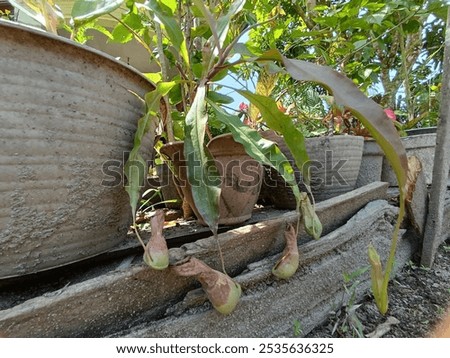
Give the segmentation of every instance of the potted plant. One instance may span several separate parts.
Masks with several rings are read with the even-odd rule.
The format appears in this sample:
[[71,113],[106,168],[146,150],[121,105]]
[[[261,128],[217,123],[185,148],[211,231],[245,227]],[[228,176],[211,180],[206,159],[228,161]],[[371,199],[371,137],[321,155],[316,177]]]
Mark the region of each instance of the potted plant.
[[[151,49],[146,42],[155,38],[162,72],[153,78],[160,78],[155,84],[156,89],[146,94],[147,113],[138,123],[133,149],[125,168],[128,181],[126,188],[134,218],[140,194],[140,187],[146,173],[142,168],[145,163],[140,154],[143,136],[152,127],[161,99],[167,104],[178,93],[182,103],[180,110],[185,112],[184,145],[183,154],[186,160],[187,179],[191,185],[192,197],[199,214],[216,236],[220,214],[219,205],[221,189],[217,166],[205,143],[211,111],[220,122],[225,124],[236,142],[242,144],[247,154],[261,163],[275,168],[292,188],[297,201],[296,205],[307,230],[315,237],[320,236],[320,226],[307,192],[301,193],[296,183],[292,168],[275,143],[261,138],[260,134],[240,121],[239,117],[229,113],[222,107],[215,88],[215,81],[221,75],[245,63],[258,64],[276,64],[281,71],[286,71],[296,80],[317,82],[328,88],[334,95],[336,103],[349,109],[369,128],[373,137],[377,140],[395,169],[401,190],[401,203],[399,219],[394,231],[391,253],[384,273],[378,256],[373,248],[368,249],[372,267],[374,295],[381,311],[385,312],[387,308],[387,284],[393,263],[400,222],[404,214],[404,205],[407,163],[403,147],[393,124],[386,120],[386,115],[376,103],[364,96],[351,81],[329,68],[303,61],[288,59],[275,50],[257,54],[239,43],[242,34],[253,27],[263,25],[249,22],[247,16],[251,11],[243,0],[222,2],[220,7],[211,7],[199,0],[195,0],[191,3],[179,3],[161,0],[152,0],[142,4],[132,1],[126,2],[129,9],[119,24]],[[271,98],[244,90],[237,91],[259,109],[266,125],[283,136],[298,167],[303,169],[308,161],[303,134],[295,125],[290,117],[280,112],[275,101]],[[291,252],[292,240],[288,240],[287,250],[274,268],[274,273],[285,279],[294,273],[298,263],[299,253]],[[172,58],[181,76],[171,75],[165,58]],[[163,120],[170,140],[172,122],[170,110]],[[308,172],[304,171],[305,183],[309,185]],[[203,268],[195,271],[194,275],[203,275]],[[294,228],[294,235],[286,235],[295,237],[298,228]],[[226,264],[221,260],[224,274]],[[213,279],[216,284],[224,280]],[[153,38],[149,33],[156,34]]]
[[[316,202],[322,201],[355,189],[360,170],[363,150],[363,137],[340,133],[343,120],[347,116],[351,115],[350,111],[342,111],[338,108],[331,106],[328,112],[320,122],[325,131],[322,135],[305,138],[305,147],[310,160],[308,167],[310,174],[311,193]],[[295,200],[290,189],[272,169],[268,173],[268,177],[265,184],[269,187],[266,190],[269,201],[273,203],[275,207],[286,209],[295,209]],[[282,137],[271,131],[261,133],[265,138],[275,141],[286,156],[292,161],[288,148]],[[297,181],[300,186],[304,186],[301,169],[294,167]]]

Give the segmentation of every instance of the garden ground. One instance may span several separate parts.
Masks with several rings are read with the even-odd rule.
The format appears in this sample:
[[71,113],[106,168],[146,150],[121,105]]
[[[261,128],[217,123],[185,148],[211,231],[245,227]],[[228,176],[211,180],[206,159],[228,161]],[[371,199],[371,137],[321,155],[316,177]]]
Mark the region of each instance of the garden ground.
[[345,307],[335,312],[330,312],[329,318],[322,326],[318,327],[308,334],[307,337],[354,337],[359,335],[356,330],[351,327],[358,327],[358,320],[362,325],[362,333],[366,336],[375,332],[376,336],[389,337],[428,337],[440,321],[450,315],[449,307],[450,303],[450,238],[440,246],[436,256],[435,263],[431,269],[420,266],[418,257],[413,258],[390,283],[389,290],[389,309],[386,315],[382,316],[378,311],[371,295],[366,295],[362,301],[350,307]]

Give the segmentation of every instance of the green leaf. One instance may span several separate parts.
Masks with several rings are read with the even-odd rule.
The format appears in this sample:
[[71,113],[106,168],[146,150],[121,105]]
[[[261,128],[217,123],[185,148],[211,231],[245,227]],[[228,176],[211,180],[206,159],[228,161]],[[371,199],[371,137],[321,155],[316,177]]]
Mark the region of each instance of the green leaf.
[[256,59],[255,60],[259,62],[264,61],[277,61],[281,62],[283,58],[283,57],[278,50],[274,49],[272,49],[265,52]]
[[167,7],[169,10],[170,8],[171,13],[174,14],[177,8],[177,1],[175,0],[161,0],[161,5]]
[[193,104],[186,116],[184,150],[184,154],[187,164],[187,172],[188,180],[191,186],[193,199],[197,209],[200,214],[215,236],[217,233],[219,216],[220,182],[220,176],[213,159],[211,155],[204,144],[205,131],[208,118],[206,110],[206,89],[204,84],[199,85]]
[[283,33],[284,31],[284,29],[282,28],[277,28],[279,29],[275,29],[273,33],[273,35],[275,39],[279,39]]
[[245,4],[246,0],[236,0],[232,2],[232,3],[226,15],[220,17],[217,22],[217,26],[218,36],[220,41],[219,46],[222,47],[225,40],[227,36],[232,18],[242,10]]
[[388,308],[388,304],[387,285],[384,284],[384,280],[381,262],[380,257],[374,247],[370,245],[368,250],[369,260],[371,267],[371,277],[372,291],[378,308],[382,314],[386,313]]
[[185,136],[185,123],[184,119],[182,120],[173,120],[173,129],[174,135],[177,140],[184,140]]
[[271,167],[278,171],[285,181],[286,183],[290,185],[297,200],[300,201],[301,197],[293,170],[288,160],[275,143],[269,140],[263,139],[257,131],[243,124],[239,118],[226,112],[214,103],[210,101],[209,102],[217,117],[217,119],[227,126],[236,142],[240,143],[244,146],[246,153],[256,160],[263,164]]
[[154,0],[148,0],[142,5],[154,13],[158,21],[163,24],[167,35],[176,50],[180,52],[180,56],[185,62],[189,66],[190,61],[187,48],[186,43],[182,29],[176,18],[171,11],[170,7],[165,6],[161,6],[162,1]]
[[156,84],[162,80],[162,76],[161,72],[156,72],[158,73],[145,73],[145,77],[146,77],[155,84]]
[[359,50],[362,47],[366,45],[367,41],[368,40],[360,40],[353,43],[353,44],[355,48],[355,50]]
[[323,16],[325,17],[316,17],[314,18],[314,22],[318,23],[325,26],[332,28],[337,28],[339,19],[336,17],[327,17]]
[[269,127],[282,135],[294,159],[296,165],[302,172],[303,177],[306,184],[309,185],[309,170],[308,172],[309,158],[305,146],[305,142],[303,134],[298,129],[293,122],[290,117],[280,111],[276,103],[272,98],[251,93],[252,92],[240,90],[239,93],[259,109],[262,117],[264,121]]
[[377,11],[387,5],[383,3],[368,3],[364,5],[368,10],[373,11]]
[[199,25],[199,26],[192,28],[191,33],[192,38],[198,37],[202,37],[206,39],[210,37],[211,36],[211,32],[210,28],[206,25]]
[[156,132],[157,120],[156,113],[159,108],[159,104],[161,96],[156,90],[149,92],[146,96],[146,100],[147,110],[145,115],[139,119],[134,139],[134,144],[124,168],[124,173],[127,179],[127,184],[125,185],[125,189],[129,195],[130,205],[132,211],[133,221],[135,220],[137,207],[140,199],[140,191],[144,182],[147,172],[147,167],[145,162],[139,153],[143,138],[149,132]]
[[88,28],[94,29],[98,31],[107,37],[112,40],[113,38],[113,37],[110,31],[109,31],[104,27],[100,25],[94,21],[93,23],[89,24]]
[[147,167],[146,163],[142,157],[138,152],[135,152],[131,154],[124,167],[124,173],[127,179],[127,184],[125,185],[125,189],[129,195],[130,205],[132,210],[133,222],[135,219],[136,213],[136,209],[139,203],[140,199],[140,191],[144,182],[147,171]]
[[179,84],[179,81],[172,81],[168,82],[159,82],[157,85],[157,89],[158,93],[162,96],[166,96],[175,86]]
[[252,58],[257,56],[256,54],[250,51],[246,44],[242,43],[237,43],[233,48],[231,52],[232,55],[237,54],[237,55],[241,55],[244,57],[248,57]]
[[330,8],[326,5],[318,5],[314,7],[314,10],[317,11],[325,11],[329,9]]
[[94,19],[101,16],[112,12],[122,5],[125,0],[75,0],[72,10],[71,15],[74,21],[75,25]]
[[234,102],[234,100],[232,97],[222,94],[218,92],[213,91],[209,91],[207,94],[207,98],[215,103],[222,104],[230,104]]
[[421,25],[422,24],[418,21],[414,19],[412,19],[401,26],[406,34],[411,33],[415,33],[419,31],[420,31]]
[[121,23],[118,23],[114,28],[111,34],[112,36],[112,41],[123,44],[130,42],[133,38],[133,34],[130,32],[128,28]]
[[232,2],[230,7],[225,15],[220,16],[219,19],[215,20],[212,15],[209,9],[207,8],[202,0],[194,0],[194,3],[201,12],[203,16],[206,20],[212,32],[214,41],[214,46],[218,48],[222,48],[228,34],[229,28],[231,21],[232,17],[234,16],[242,10],[245,4],[246,0],[236,0]]
[[229,73],[229,69],[225,68],[217,73],[211,80],[211,82],[216,82],[220,81],[226,77]]
[[361,122],[368,130],[383,150],[385,154],[396,174],[401,194],[401,199],[405,198],[405,194],[406,177],[408,169],[408,164],[405,150],[393,123],[378,104],[363,94],[354,84],[350,79],[330,68],[299,60],[294,60],[283,58],[286,69],[294,79],[302,81],[312,81],[321,84],[330,90],[333,94],[336,104],[348,108]]
[[302,219],[306,232],[310,235],[315,239],[319,239],[322,233],[322,225],[307,194],[306,193],[302,193],[300,208],[302,216]]

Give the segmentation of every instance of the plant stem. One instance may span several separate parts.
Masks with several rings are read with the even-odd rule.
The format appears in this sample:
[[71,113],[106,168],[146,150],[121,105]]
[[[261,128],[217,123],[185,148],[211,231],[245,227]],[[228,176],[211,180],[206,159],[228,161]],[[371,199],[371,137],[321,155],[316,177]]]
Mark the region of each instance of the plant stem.
[[218,249],[219,256],[222,268],[222,272],[227,275],[228,275],[226,271],[225,266],[223,254],[220,244],[217,232],[217,229],[215,233],[214,232],[214,237],[216,241]]
[[383,281],[383,288],[382,292],[387,292],[390,276],[392,270],[394,265],[397,245],[399,235],[400,227],[404,217],[405,211],[405,200],[404,195],[400,194],[400,205],[399,212],[395,227],[393,233],[388,261],[387,261],[385,273]]
[[[157,44],[158,52],[160,55],[159,61],[160,63],[162,77],[163,81],[168,81],[167,65],[166,58],[164,54],[162,39],[162,33],[161,28],[159,23],[155,22],[155,28],[157,36]],[[167,95],[162,97],[168,110],[167,111],[165,125],[169,142],[173,142],[175,139],[173,129],[173,123],[169,100]]]
[[138,240],[141,244],[145,251],[145,245],[139,233],[138,226],[137,228],[136,222],[133,218],[133,229],[135,232],[138,239]]

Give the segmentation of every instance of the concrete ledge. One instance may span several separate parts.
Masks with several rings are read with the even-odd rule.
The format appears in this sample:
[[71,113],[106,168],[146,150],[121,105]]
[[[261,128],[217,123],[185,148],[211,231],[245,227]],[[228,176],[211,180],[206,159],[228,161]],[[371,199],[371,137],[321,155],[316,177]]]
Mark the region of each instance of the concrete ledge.
[[[158,272],[139,264],[123,271],[114,271],[49,294],[32,299],[10,309],[0,311],[0,331],[4,336],[19,337],[66,337],[89,336],[102,337],[141,321],[153,321],[164,316],[167,309],[183,298],[187,292],[198,287],[196,281],[176,276],[169,270]],[[287,222],[295,222],[298,216],[293,212],[288,212],[279,218],[241,227],[219,235],[219,240],[223,250],[228,273],[234,276],[239,274],[253,263],[277,254],[281,251],[284,245],[283,233]],[[341,225],[358,210],[372,200],[385,196],[387,185],[383,183],[373,183],[367,186],[323,202],[317,205],[316,209],[324,225],[326,233]],[[215,238],[207,238],[170,250],[171,260],[176,261],[190,255],[194,255],[214,267],[219,268]],[[317,258],[320,251],[324,255],[329,250],[334,250],[334,243],[325,237],[320,240],[301,246],[304,262]],[[360,234],[364,236],[371,222],[369,220]],[[308,250],[312,250],[310,244],[316,252],[308,259]],[[269,276],[263,269],[264,275]],[[305,238],[306,234],[300,233]]]
[[[277,257],[268,258],[260,262],[249,265],[249,270],[235,278],[245,288],[243,297],[236,310],[229,316],[222,316],[213,310],[208,303],[202,305],[201,294],[188,294],[176,310],[170,310],[164,319],[148,322],[128,332],[123,332],[118,336],[135,337],[279,337],[293,336],[294,321],[298,320],[301,324],[304,335],[324,320],[330,310],[341,305],[345,295],[342,274],[352,272],[362,267],[368,266],[367,247],[369,243],[374,244],[382,257],[387,258],[390,244],[390,237],[398,210],[381,200],[369,204],[345,225],[319,240],[301,246],[302,256],[302,267],[289,281],[277,281],[270,277],[270,270]],[[403,239],[399,244],[397,255],[397,269],[409,260],[417,245],[413,242]],[[369,286],[369,276],[367,272],[359,289],[359,294],[365,293]]]

